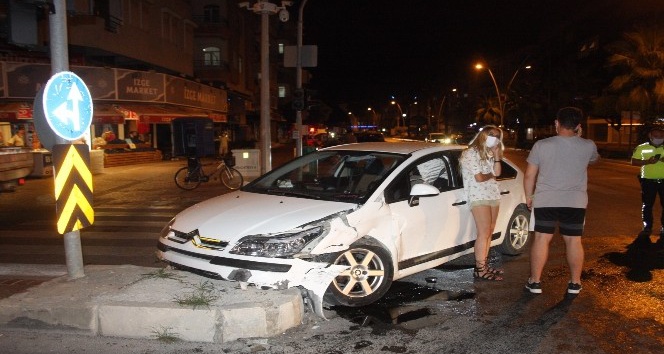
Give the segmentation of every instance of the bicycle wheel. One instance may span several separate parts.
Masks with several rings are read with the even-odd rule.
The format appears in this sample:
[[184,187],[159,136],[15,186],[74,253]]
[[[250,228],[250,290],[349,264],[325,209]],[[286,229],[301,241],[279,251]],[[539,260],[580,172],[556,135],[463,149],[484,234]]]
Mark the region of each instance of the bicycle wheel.
[[243,184],[243,177],[240,172],[235,169],[231,167],[225,166],[227,167],[220,171],[220,178],[223,184],[228,188],[232,190],[239,189]]
[[192,190],[198,187],[201,182],[200,169],[197,169],[190,173],[188,167],[183,167],[177,171],[174,178],[177,186],[182,189],[187,190]]

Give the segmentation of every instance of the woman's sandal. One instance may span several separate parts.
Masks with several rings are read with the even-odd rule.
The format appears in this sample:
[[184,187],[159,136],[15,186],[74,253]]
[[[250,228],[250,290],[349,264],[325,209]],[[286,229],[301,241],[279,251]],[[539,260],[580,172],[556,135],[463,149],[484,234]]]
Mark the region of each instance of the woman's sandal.
[[487,267],[487,272],[498,275],[502,275],[504,274],[504,270],[500,268],[497,268]]
[[504,274],[504,270],[501,268],[494,268],[490,266],[488,260],[485,261],[487,272],[498,275],[502,275]]
[[483,280],[497,281],[501,281],[504,279],[496,273],[491,272],[489,267],[485,266],[481,267],[475,267],[474,270],[473,275],[474,279]]

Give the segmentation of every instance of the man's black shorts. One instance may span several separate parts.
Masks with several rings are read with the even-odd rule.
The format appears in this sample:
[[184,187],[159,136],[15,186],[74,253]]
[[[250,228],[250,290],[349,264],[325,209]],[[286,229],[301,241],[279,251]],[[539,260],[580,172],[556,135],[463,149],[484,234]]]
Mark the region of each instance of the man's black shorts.
[[534,230],[541,233],[552,234],[555,232],[556,225],[558,225],[562,235],[569,236],[582,236],[584,228],[586,208],[554,207],[544,207],[542,208],[534,208],[535,224]]

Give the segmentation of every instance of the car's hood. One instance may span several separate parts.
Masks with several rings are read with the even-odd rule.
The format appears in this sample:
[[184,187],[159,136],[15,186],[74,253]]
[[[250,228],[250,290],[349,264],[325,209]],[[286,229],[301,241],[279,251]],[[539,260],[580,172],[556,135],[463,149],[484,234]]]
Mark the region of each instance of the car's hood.
[[354,204],[293,197],[278,196],[238,191],[213,198],[197,204],[185,210],[178,214],[172,228],[186,233],[198,228],[200,236],[232,241],[247,235],[269,234],[287,231],[307,223],[324,218],[332,214],[351,209],[355,206]]

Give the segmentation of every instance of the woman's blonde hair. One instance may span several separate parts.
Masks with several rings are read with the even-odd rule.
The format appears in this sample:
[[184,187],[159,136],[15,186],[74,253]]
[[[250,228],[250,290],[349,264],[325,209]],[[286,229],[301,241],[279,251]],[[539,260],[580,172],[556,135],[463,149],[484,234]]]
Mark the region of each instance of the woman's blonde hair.
[[479,154],[481,159],[488,160],[492,155],[491,149],[486,146],[486,141],[490,131],[495,130],[499,132],[498,139],[499,137],[499,142],[500,150],[504,152],[503,135],[503,131],[495,125],[486,125],[480,129],[480,130],[470,142],[468,146],[477,150]]

